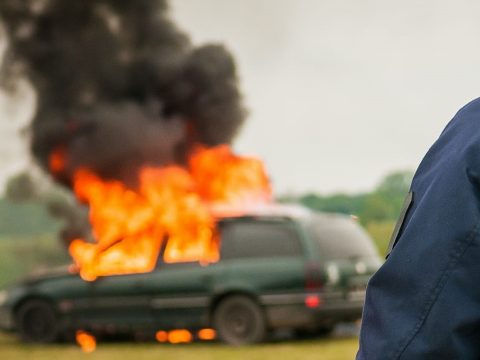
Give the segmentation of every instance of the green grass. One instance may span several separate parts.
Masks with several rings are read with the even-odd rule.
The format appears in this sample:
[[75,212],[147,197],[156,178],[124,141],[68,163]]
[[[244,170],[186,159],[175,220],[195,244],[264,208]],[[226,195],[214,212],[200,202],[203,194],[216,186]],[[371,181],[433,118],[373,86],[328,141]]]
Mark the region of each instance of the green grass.
[[180,359],[211,360],[237,359],[260,360],[297,359],[336,360],[353,359],[356,353],[358,340],[354,337],[337,339],[322,339],[306,341],[296,341],[269,343],[260,345],[236,348],[216,343],[198,343],[179,345],[170,345],[150,343],[142,344],[135,343],[105,344],[100,343],[94,353],[85,354],[74,344],[41,346],[25,345],[20,343],[13,337],[0,335],[0,359],[11,360],[85,360],[121,360]]

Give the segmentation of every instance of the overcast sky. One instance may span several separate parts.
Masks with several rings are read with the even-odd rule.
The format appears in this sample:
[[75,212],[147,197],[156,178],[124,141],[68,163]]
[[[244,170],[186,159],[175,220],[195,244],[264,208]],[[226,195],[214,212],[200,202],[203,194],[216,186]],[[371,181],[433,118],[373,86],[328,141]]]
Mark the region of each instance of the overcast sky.
[[[472,0],[376,1],[352,0],[172,0],[172,16],[197,44],[212,41],[225,43],[235,54],[250,116],[235,144],[237,152],[261,156],[265,161],[277,193],[314,191],[322,193],[369,190],[388,172],[400,169],[414,169],[448,121],[462,105],[480,95],[480,2]],[[26,151],[17,134],[22,122],[14,122],[9,115],[0,120],[0,180],[25,165]],[[21,113],[14,118],[27,118],[28,110],[9,109]],[[0,107],[7,107],[6,99],[0,99]]]

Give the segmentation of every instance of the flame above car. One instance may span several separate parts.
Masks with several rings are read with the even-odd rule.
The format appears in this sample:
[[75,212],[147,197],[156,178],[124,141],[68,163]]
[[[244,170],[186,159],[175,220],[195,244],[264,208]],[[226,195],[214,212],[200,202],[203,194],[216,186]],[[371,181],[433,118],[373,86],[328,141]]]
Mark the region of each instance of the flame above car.
[[[74,172],[73,187],[75,194],[80,201],[88,204],[95,242],[89,242],[84,239],[76,239],[69,245],[69,251],[84,280],[92,281],[101,276],[146,272],[154,269],[162,246],[164,262],[198,261],[202,263],[216,262],[219,257],[218,244],[219,240],[214,218],[224,215],[241,214],[243,209],[256,204],[264,204],[272,201],[271,187],[262,162],[255,158],[236,156],[227,144],[209,148],[199,146],[191,155],[186,166],[173,165],[160,167],[141,167],[138,188],[132,189],[119,180],[105,180],[87,168],[79,168]],[[51,154],[52,173],[60,171],[66,155],[64,148]]]

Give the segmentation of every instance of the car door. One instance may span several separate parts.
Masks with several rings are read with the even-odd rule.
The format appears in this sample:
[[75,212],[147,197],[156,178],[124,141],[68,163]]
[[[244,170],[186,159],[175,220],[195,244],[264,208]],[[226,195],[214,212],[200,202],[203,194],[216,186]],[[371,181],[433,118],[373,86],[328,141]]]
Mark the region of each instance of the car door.
[[202,265],[197,262],[188,262],[186,263],[163,263],[159,264],[157,270],[150,275],[145,283],[150,295],[150,301],[152,312],[152,319],[157,329],[169,329],[192,328],[206,326],[208,322],[208,310],[210,299],[212,279],[211,277],[217,267],[217,264]]
[[98,279],[90,283],[92,297],[90,308],[90,312],[91,321],[97,325],[105,326],[127,331],[134,328],[144,328],[152,325],[149,296],[145,283],[150,273],[142,273],[138,274],[131,274],[99,277]]

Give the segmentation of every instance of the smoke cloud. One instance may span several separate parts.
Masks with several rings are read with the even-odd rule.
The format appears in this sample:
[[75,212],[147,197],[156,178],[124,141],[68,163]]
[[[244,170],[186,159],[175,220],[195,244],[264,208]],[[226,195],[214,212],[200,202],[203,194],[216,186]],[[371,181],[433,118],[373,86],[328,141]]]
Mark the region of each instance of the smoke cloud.
[[170,20],[166,1],[162,0],[1,0],[0,14],[9,37],[9,45],[3,71],[4,85],[18,78],[28,78],[37,93],[37,110],[31,126],[32,150],[34,156],[44,168],[48,168],[48,159],[53,150],[59,147],[65,148],[68,155],[65,171],[60,180],[68,183],[73,170],[80,166],[87,166],[106,178],[117,178],[131,183],[136,180],[130,178],[138,166],[147,164],[160,165],[183,162],[194,144],[214,145],[231,142],[242,124],[246,114],[238,86],[234,60],[228,51],[221,45],[193,46],[187,35],[180,31]]

